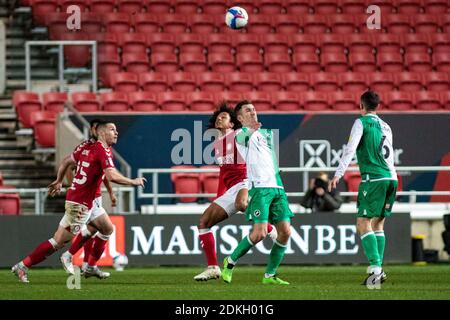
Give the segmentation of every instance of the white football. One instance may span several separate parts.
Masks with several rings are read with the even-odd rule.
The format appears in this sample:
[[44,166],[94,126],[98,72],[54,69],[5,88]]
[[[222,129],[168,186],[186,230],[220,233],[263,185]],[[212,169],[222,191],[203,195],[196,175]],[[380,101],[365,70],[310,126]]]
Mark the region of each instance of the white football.
[[116,271],[123,271],[124,269],[128,264],[128,260],[127,256],[123,254],[119,254],[113,258],[113,267],[114,267]]
[[228,9],[226,13],[225,19],[226,25],[232,29],[240,29],[246,26],[248,21],[248,15],[245,9],[236,6]]

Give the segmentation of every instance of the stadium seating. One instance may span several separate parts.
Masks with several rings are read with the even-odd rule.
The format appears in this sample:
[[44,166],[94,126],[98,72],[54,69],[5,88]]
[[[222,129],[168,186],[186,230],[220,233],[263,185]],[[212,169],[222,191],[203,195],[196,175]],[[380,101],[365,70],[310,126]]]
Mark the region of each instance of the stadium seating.
[[50,148],[55,147],[55,134],[56,128],[54,119],[40,119],[35,122],[33,129],[34,136],[36,143],[39,147],[46,148]]
[[187,95],[190,108],[190,110],[195,111],[207,111],[211,112],[214,111],[215,107],[215,97],[213,93],[207,92],[193,92]]
[[225,91],[226,89],[225,78],[224,74],[220,73],[212,72],[207,72],[205,73],[200,73],[196,75],[197,83],[199,87],[200,87],[202,91],[212,92],[216,92]]
[[196,78],[194,73],[184,72],[174,72],[176,73],[172,73],[168,74],[168,80],[169,84],[173,91],[186,92],[191,92],[195,91],[197,87],[197,83]]
[[19,215],[21,210],[20,209],[20,198],[18,194],[6,193],[0,193],[0,215]]
[[64,109],[65,101],[66,103],[68,97],[66,93],[60,92],[62,93],[56,92],[47,92],[43,94],[43,108],[48,111],[58,112],[62,112]]
[[254,86],[253,83],[253,78],[252,74],[236,72],[232,72],[234,73],[229,73],[225,74],[226,84],[228,88],[230,91],[243,92],[252,91]]
[[158,103],[156,94],[152,92],[144,92],[140,91],[138,92],[132,92],[128,93],[129,103],[133,111],[140,112],[147,112],[156,111],[158,108]]
[[30,92],[20,91],[15,91],[13,98],[13,104],[15,108],[18,119],[24,128],[31,128],[31,121],[30,116],[33,111],[39,111],[43,108],[39,98],[38,94]]
[[129,109],[129,105],[128,98],[127,94],[123,92],[110,92],[108,93],[104,93],[100,94],[100,99],[102,102],[102,107],[104,111],[115,112],[121,112],[126,111]]
[[[171,180],[173,184],[174,190],[176,194],[182,194],[201,193],[201,182],[198,173],[171,173]],[[199,199],[195,197],[182,197],[177,199],[180,200],[178,201],[187,203],[190,202],[195,202]],[[193,169],[197,167],[191,166],[186,165],[184,166],[173,166],[172,169]]]
[[71,97],[74,108],[80,112],[96,112],[100,110],[101,109],[100,104],[95,93],[89,92],[75,92],[77,93],[73,93]]
[[303,108],[308,111],[324,111],[328,109],[328,97],[326,93],[322,92],[309,91],[302,94],[303,102]]

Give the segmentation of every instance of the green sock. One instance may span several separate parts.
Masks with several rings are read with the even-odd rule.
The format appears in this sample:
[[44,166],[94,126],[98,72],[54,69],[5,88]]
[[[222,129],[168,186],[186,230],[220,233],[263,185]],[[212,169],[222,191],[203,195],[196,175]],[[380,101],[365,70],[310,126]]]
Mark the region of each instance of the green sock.
[[280,264],[283,259],[287,246],[281,244],[276,241],[275,241],[271,250],[268,264],[266,268],[266,274],[273,275],[275,275],[278,268]]
[[361,236],[361,239],[365,254],[368,259],[371,266],[376,266],[380,267],[381,265],[380,254],[379,256],[378,249],[377,240],[375,235],[373,231],[370,231]]
[[378,250],[379,255],[381,264],[383,263],[385,246],[385,235],[383,230],[378,230],[380,231],[375,231],[374,233],[376,237]]
[[237,262],[239,258],[245,255],[254,245],[251,241],[248,234],[248,236],[242,239],[239,243],[235,250],[234,250],[230,256],[233,261],[236,262]]

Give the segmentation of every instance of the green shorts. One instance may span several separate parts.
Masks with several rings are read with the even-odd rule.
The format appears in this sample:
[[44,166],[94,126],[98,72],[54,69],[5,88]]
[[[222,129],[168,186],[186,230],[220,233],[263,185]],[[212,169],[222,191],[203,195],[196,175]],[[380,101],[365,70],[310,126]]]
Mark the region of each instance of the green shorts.
[[245,213],[247,221],[253,221],[253,223],[267,223],[276,224],[281,221],[289,221],[294,216],[289,207],[288,200],[284,189],[278,188],[253,188],[249,190],[249,203]]
[[375,181],[361,182],[358,192],[357,204],[358,212],[357,217],[373,218],[376,217],[387,217],[391,216],[393,204],[395,200],[398,182],[395,180],[381,180],[379,181]]

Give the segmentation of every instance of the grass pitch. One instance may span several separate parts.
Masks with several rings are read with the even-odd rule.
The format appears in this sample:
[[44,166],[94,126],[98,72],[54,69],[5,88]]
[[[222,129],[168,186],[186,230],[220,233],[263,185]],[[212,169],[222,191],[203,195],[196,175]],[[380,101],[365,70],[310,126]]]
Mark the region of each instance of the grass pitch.
[[112,269],[104,268],[112,273],[111,278],[104,280],[81,278],[81,290],[69,290],[66,284],[68,276],[62,269],[34,269],[29,272],[29,284],[20,283],[8,269],[0,269],[0,299],[43,299],[47,300],[68,299],[98,299],[102,300],[119,299],[140,300],[144,299],[157,300],[262,300],[337,299],[389,299],[450,299],[450,265],[430,265],[422,267],[407,265],[384,267],[389,279],[379,290],[370,290],[360,284],[365,277],[366,266],[282,266],[279,270],[281,278],[290,282],[290,286],[271,286],[261,284],[261,279],[264,272],[264,266],[253,267],[237,266],[234,272],[232,284],[226,284],[221,279],[204,282],[195,282],[192,277],[202,271],[201,267],[128,268],[123,272],[117,272]]

